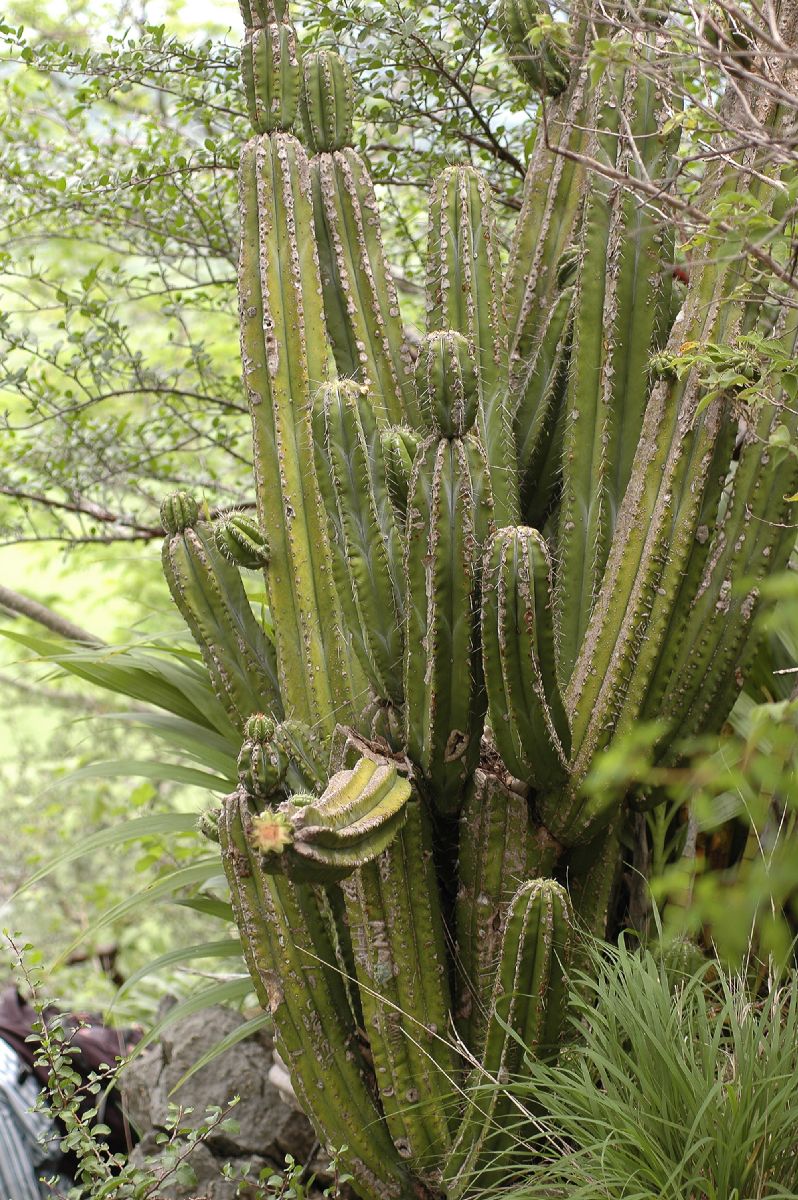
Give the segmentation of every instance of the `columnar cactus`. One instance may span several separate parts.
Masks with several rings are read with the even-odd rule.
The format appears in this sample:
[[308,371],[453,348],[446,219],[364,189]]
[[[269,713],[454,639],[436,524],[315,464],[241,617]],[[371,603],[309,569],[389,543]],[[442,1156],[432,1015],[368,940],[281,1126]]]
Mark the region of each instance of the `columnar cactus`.
[[[164,502],[166,578],[243,741],[237,787],[214,822],[248,966],[301,1099],[325,1143],[340,1148],[359,1192],[370,1200],[454,1197],[512,1160],[506,1103],[497,1087],[521,1065],[522,1045],[550,1060],[559,1046],[576,923],[602,930],[629,798],[590,793],[582,786],[597,757],[640,718],[668,718],[656,753],[671,762],[683,736],[720,728],[737,696],[752,649],[758,578],[785,562],[792,540],[787,498],[798,488],[798,460],[780,446],[796,432],[796,408],[772,403],[744,413],[730,390],[708,394],[699,366],[682,369],[685,345],[726,344],[761,326],[790,353],[796,336],[796,307],[764,311],[765,286],[741,256],[695,264],[679,316],[673,288],[673,236],[625,179],[668,182],[679,140],[653,73],[658,31],[634,31],[595,82],[587,62],[589,22],[576,14],[567,39],[555,36],[544,0],[501,0],[500,23],[518,69],[547,96],[548,126],[532,157],[507,274],[502,280],[489,185],[471,166],[451,166],[431,188],[426,335],[412,354],[382,244],[378,207],[366,164],[352,149],[354,87],[346,64],[330,49],[300,57],[285,0],[244,0],[243,82],[255,135],[242,149],[240,299],[243,368],[253,427],[257,516],[234,514],[213,530],[189,496]],[[706,173],[705,200],[750,188],[765,214],[779,204],[775,167],[734,146]],[[784,120],[777,87],[757,89],[753,71],[742,107],[774,133]],[[239,568],[264,571],[273,635],[267,637],[247,604]],[[781,37],[793,43],[797,16],[783,4]],[[777,55],[768,78],[786,70]]]

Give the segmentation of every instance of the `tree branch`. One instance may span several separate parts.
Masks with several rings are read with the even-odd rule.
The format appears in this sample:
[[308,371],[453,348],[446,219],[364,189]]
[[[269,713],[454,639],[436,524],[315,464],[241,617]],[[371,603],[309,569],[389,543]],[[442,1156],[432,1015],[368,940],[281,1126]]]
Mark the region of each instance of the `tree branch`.
[[13,613],[23,616],[41,625],[60,636],[68,640],[91,646],[104,646],[103,640],[83,629],[37,601],[0,584],[0,605]]

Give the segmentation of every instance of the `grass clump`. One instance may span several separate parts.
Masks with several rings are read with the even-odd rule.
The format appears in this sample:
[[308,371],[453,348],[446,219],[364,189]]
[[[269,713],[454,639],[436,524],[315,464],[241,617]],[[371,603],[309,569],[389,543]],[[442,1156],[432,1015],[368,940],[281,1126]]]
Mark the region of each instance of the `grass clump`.
[[504,1200],[566,1197],[572,1200],[798,1200],[798,982],[793,974],[772,982],[765,995],[754,996],[744,980],[711,963],[682,972],[667,953],[635,952],[622,942],[618,948],[594,947],[587,971],[576,978],[571,1011],[575,1036],[555,1068],[527,1059],[523,1077],[509,1085],[517,1118],[513,1131],[518,1152],[519,1174],[480,1191],[501,1193]]

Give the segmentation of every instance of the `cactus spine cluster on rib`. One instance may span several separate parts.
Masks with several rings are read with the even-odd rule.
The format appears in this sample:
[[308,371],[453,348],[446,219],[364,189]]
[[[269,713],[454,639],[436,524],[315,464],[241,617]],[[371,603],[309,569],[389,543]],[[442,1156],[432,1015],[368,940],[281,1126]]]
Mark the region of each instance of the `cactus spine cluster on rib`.
[[[354,150],[355,88],[347,63],[332,49],[301,51],[285,0],[244,0],[243,88],[254,133],[241,152],[239,286],[242,360],[254,445],[253,509],[211,522],[207,509],[182,492],[163,502],[165,576],[242,743],[238,784],[206,829],[219,842],[247,965],[302,1104],[366,1200],[454,1199],[511,1164],[517,1112],[501,1089],[529,1054],[557,1058],[577,927],[603,931],[630,796],[585,789],[591,765],[638,721],[662,718],[655,754],[674,763],[683,738],[721,729],[739,692],[755,641],[759,580],[786,561],[792,539],[787,498],[798,489],[798,459],[782,447],[796,431],[796,408],[775,400],[747,412],[731,390],[708,392],[699,366],[677,369],[684,344],[726,344],[761,327],[790,354],[796,338],[795,306],[773,316],[772,290],[742,254],[697,260],[679,311],[673,279],[674,236],[655,198],[674,173],[679,135],[662,75],[656,24],[627,33],[600,73],[588,63],[590,22],[576,12],[568,30],[555,28],[545,0],[501,0],[498,22],[514,65],[546,102],[547,120],[532,156],[504,273],[490,184],[472,165],[450,165],[431,186],[424,336],[408,337],[381,234],[378,198],[365,160]],[[778,209],[779,187],[760,150],[785,122],[778,86],[759,89],[752,70],[736,101],[758,126],[752,150],[731,145],[706,168],[702,203],[750,189],[764,214]],[[246,571],[266,581],[267,624],[249,607]],[[795,41],[795,14],[782,4],[779,38]]]

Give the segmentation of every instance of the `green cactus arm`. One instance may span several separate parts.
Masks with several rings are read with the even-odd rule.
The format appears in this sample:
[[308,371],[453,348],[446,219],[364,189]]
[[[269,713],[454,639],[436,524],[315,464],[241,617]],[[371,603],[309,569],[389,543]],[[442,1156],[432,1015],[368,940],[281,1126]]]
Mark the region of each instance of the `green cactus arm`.
[[340,56],[327,49],[305,56],[303,89],[305,118],[314,155],[311,164],[315,228],[319,251],[326,323],[339,375],[363,382],[374,399],[380,421],[419,423],[412,373],[412,357],[404,333],[397,290],[385,255],[380,229],[379,209],[368,167],[352,147],[353,88],[348,66]]
[[530,40],[542,19],[551,20],[551,10],[544,0],[500,0],[498,12],[498,24],[510,59],[517,71],[542,95],[556,97],[564,91],[571,77],[567,50],[557,44],[551,35],[544,35],[538,43]]
[[397,515],[402,520],[406,519],[407,503],[413,464],[419,440],[415,433],[401,427],[391,427],[382,431],[380,436],[388,493]]
[[491,1012],[483,1054],[465,1086],[467,1099],[459,1133],[443,1172],[449,1198],[457,1200],[469,1189],[479,1185],[480,1176],[488,1167],[495,1182],[501,1167],[501,1153],[509,1148],[501,1126],[512,1110],[507,1095],[501,1089],[519,1069],[525,1047],[543,1061],[557,1057],[567,1001],[567,971],[573,936],[573,914],[567,892],[555,881],[542,879],[525,882],[517,891],[510,904],[503,935],[500,960],[491,999]]
[[[237,729],[241,729],[250,715],[265,708],[277,717],[283,716],[275,650],[253,614],[238,571],[218,550],[212,527],[199,520],[196,504],[185,496],[181,506],[174,499],[166,500],[161,511],[167,532],[162,551],[163,570],[173,598],[201,651],[217,695]],[[188,506],[186,511],[179,515],[175,509]]]
[[247,30],[282,21],[287,19],[288,0],[239,0],[239,6],[244,24]]
[[[704,391],[700,372],[692,369],[680,378],[660,380],[651,393],[630,482],[620,513],[601,591],[569,689],[576,754],[572,779],[577,790],[597,749],[606,744],[622,713],[627,720],[639,713],[686,564],[693,549],[716,443],[723,425],[726,403],[721,397],[701,408]],[[750,296],[745,264],[728,259],[697,266],[692,272],[685,309],[672,337],[671,350],[677,357],[684,342],[728,342],[734,338],[746,303],[735,298],[739,291]],[[708,199],[747,187],[759,195],[765,212],[770,206],[773,190],[760,174],[751,175],[745,158],[739,165],[726,159],[723,166],[706,180]],[[754,105],[766,127],[777,128],[782,116],[776,103],[760,94]],[[578,835],[590,834],[583,825]]]
[[336,551],[343,567],[336,572],[339,601],[349,630],[356,634],[355,648],[364,654],[362,665],[377,695],[400,705],[402,698],[402,631],[403,603],[400,538],[387,492],[381,443],[369,395],[357,383],[340,382],[320,388],[313,405],[313,424],[319,480],[337,537]]
[[481,626],[484,673],[492,734],[503,761],[512,774],[535,788],[550,788],[565,780],[570,749],[570,730],[557,683],[551,589],[551,563],[545,543],[538,531],[516,527],[499,530],[487,549],[483,577]]
[[323,48],[304,55],[302,74],[302,117],[307,142],[313,153],[330,153],[352,145],[354,125],[354,109],[355,89],[351,71],[345,59],[334,50]]
[[500,956],[502,934],[510,902],[521,883],[530,878],[551,874],[556,861],[558,847],[549,839],[540,839],[530,827],[529,806],[525,788],[516,782],[513,786],[492,772],[477,769],[461,812],[458,865],[458,889],[456,901],[456,972],[458,995],[455,1017],[460,1036],[471,1054],[480,1059],[483,1052],[490,1011],[490,1000]]
[[339,373],[363,381],[377,400],[379,415],[384,422],[418,424],[418,411],[412,379],[412,357],[404,333],[396,287],[386,260],[378,223],[379,206],[365,161],[350,147],[331,154],[318,154],[311,163],[317,239],[319,243],[327,325]]
[[[558,265],[563,255],[576,242],[576,230],[584,199],[586,167],[577,158],[586,154],[589,133],[588,112],[591,94],[588,68],[583,65],[575,70],[571,86],[565,95],[547,106],[547,118],[538,134],[524,183],[522,206],[513,235],[505,281],[505,297],[509,334],[510,368],[510,390],[516,401],[522,400],[523,375],[542,335],[546,318],[562,287],[558,279]],[[570,151],[577,159],[556,152],[560,148]]]
[[264,25],[248,29],[241,53],[241,72],[248,112],[253,129],[258,133],[267,133],[277,130],[290,128],[294,121],[298,108],[301,72],[295,34],[292,26],[286,22],[270,22]]
[[406,827],[379,859],[352,875],[343,885],[361,999],[379,1091],[389,1131],[400,1154],[421,1178],[435,1179],[437,1169],[451,1142],[450,1123],[456,1111],[457,1063],[448,1025],[450,1007],[443,926],[432,855],[431,825],[418,799],[409,801]]
[[560,473],[561,441],[556,435],[563,432],[564,404],[571,345],[573,286],[568,286],[561,292],[546,319],[539,343],[529,360],[519,389],[520,401],[514,419],[518,456],[521,503],[521,512],[531,525],[539,527],[542,517],[550,508],[557,483],[546,475],[544,468],[551,450],[557,465],[557,477]]
[[324,1143],[346,1148],[343,1163],[357,1178],[359,1193],[367,1200],[410,1200],[415,1194],[372,1096],[369,1073],[360,1050],[347,996],[325,914],[313,889],[265,874],[251,840],[252,811],[243,792],[227,797],[219,825],[223,860],[247,964],[262,1005],[272,1014],[278,1046],[298,1095]]
[[578,928],[597,938],[604,938],[607,934],[607,924],[613,890],[619,878],[622,864],[620,838],[623,813],[587,843],[576,846],[566,857],[563,865],[564,875]]
[[788,439],[797,437],[798,421],[792,408],[765,403],[759,416],[746,433],[733,481],[731,496],[700,585],[692,598],[684,629],[661,702],[661,711],[676,716],[668,735],[672,758],[683,738],[718,730],[726,719],[742,686],[748,646],[752,641],[761,579],[785,567],[794,544],[790,497],[798,487],[798,459],[788,447],[769,444],[775,429],[784,430]]
[[[626,487],[648,397],[648,359],[652,346],[659,347],[670,312],[670,270],[662,267],[673,258],[663,241],[669,240],[652,210],[617,183],[594,174],[586,202],[574,307],[574,322],[565,408],[567,415],[562,456],[563,474],[557,549],[557,585],[562,683],[570,678],[604,570],[618,506]],[[588,156],[630,177],[663,178],[669,170],[675,139],[660,137],[661,107],[657,102],[658,87],[651,75],[656,47],[638,39],[627,62],[607,65],[595,99]]]
[[436,804],[444,810],[457,810],[462,798],[462,789],[476,766],[485,708],[483,696],[477,619],[480,527],[490,520],[491,502],[487,471],[479,446],[470,434],[467,438],[429,438],[417,452],[408,502],[405,569],[406,583],[406,621],[404,675],[406,746]]
[[253,423],[254,462],[260,521],[269,539],[271,554],[266,573],[270,604],[276,630],[281,689],[290,714],[331,732],[337,710],[346,705],[350,688],[332,588],[329,551],[315,472],[309,402],[326,373],[327,348],[312,220],[308,163],[303,149],[292,135],[279,133],[250,140],[242,152],[240,183],[242,233],[239,280],[244,372]]
[[454,330],[465,336],[479,367],[480,393],[480,433],[489,464],[497,523],[508,524],[517,519],[518,505],[515,447],[508,395],[507,329],[501,283],[499,250],[489,186],[482,174],[467,166],[447,168],[434,183],[430,203],[427,274],[427,332]]

